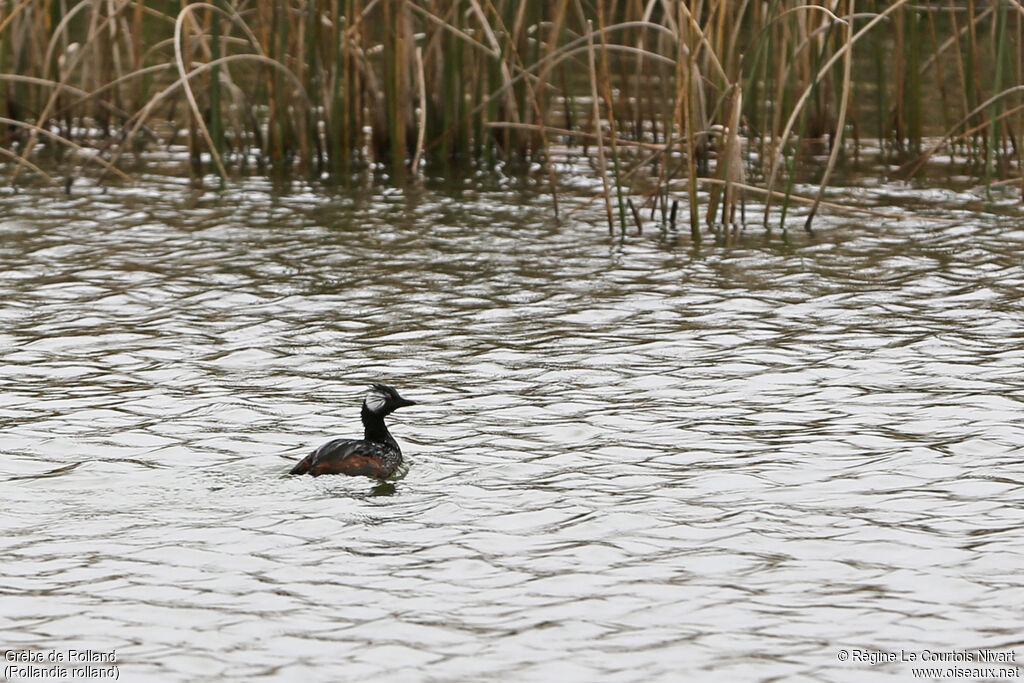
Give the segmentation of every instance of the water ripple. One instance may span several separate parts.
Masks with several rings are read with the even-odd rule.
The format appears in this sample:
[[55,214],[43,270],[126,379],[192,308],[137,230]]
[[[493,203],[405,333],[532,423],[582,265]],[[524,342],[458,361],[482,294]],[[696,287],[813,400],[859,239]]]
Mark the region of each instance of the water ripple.
[[[317,199],[310,192],[279,196],[255,180],[231,200],[175,187],[156,197],[130,188],[81,198],[5,196],[1,235],[0,495],[4,498],[0,600],[5,648],[112,650],[127,680],[263,679],[308,680],[650,680],[905,679],[908,665],[839,662],[838,650],[1011,650],[1018,645],[1020,588],[1023,425],[1022,233],[1010,220],[993,217],[953,226],[836,222],[816,237],[746,234],[734,245],[675,246],[653,234],[612,246],[588,224],[554,224],[545,200],[510,192],[426,196],[414,203],[395,193]],[[410,466],[391,491],[364,480],[284,477],[290,464],[331,435],[355,434],[361,388],[384,379],[423,403],[393,419]]]

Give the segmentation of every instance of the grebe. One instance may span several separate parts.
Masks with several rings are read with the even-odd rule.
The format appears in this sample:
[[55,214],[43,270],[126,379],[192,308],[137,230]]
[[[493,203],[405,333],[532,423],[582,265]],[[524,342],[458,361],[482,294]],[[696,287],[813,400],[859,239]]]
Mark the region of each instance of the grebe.
[[364,427],[364,436],[362,440],[336,439],[323,444],[294,466],[288,474],[295,475],[309,474],[315,477],[326,474],[342,474],[352,476],[367,476],[383,480],[393,475],[402,462],[402,456],[399,446],[387,429],[383,418],[399,408],[414,405],[415,401],[404,399],[393,387],[382,384],[373,384],[368,392],[362,405],[361,416]]

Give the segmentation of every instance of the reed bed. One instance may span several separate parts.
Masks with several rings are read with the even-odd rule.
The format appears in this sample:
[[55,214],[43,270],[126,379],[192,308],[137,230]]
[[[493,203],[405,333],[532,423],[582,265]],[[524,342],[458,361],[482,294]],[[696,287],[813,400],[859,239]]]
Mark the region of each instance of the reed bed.
[[[0,161],[11,183],[33,176],[70,185],[79,176],[129,178],[145,161],[171,145],[187,145],[190,171],[200,179],[215,174],[222,182],[253,173],[344,183],[371,171],[400,184],[422,175],[445,176],[488,168],[535,178],[550,191],[557,213],[561,173],[594,173],[609,231],[623,233],[647,219],[673,228],[681,204],[695,240],[706,225],[721,227],[753,221],[785,227],[797,201],[808,230],[831,183],[851,169],[883,176],[921,177],[941,162],[989,187],[1023,182],[1019,139],[1024,127],[1024,8],[1018,0],[834,0],[819,3],[790,0],[245,0],[184,3],[119,0],[1,0],[0,11]],[[759,215],[745,213],[744,197],[757,198]]]

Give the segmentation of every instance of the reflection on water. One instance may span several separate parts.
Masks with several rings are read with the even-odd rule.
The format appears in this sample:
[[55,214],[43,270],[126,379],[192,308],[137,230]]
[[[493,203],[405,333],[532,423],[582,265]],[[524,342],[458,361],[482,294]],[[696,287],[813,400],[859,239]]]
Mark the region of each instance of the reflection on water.
[[[684,675],[720,680],[910,678],[909,665],[838,662],[838,650],[1012,649],[1020,643],[1022,482],[1023,232],[1015,218],[965,216],[963,223],[836,221],[813,237],[749,231],[734,246],[671,244],[653,233],[609,245],[601,227],[552,221],[546,200],[508,192],[449,194],[274,195],[256,181],[239,193],[196,196],[174,186],[159,194],[135,189],[72,197],[6,196],[0,226],[0,382],[2,641],[5,649],[114,649],[125,680],[262,679],[307,680],[677,680]],[[284,477],[293,462],[331,436],[358,436],[361,392],[370,381],[387,381],[423,403],[390,419],[410,465],[405,478],[383,488],[365,479]],[[927,210],[957,217],[961,196],[927,196]]]

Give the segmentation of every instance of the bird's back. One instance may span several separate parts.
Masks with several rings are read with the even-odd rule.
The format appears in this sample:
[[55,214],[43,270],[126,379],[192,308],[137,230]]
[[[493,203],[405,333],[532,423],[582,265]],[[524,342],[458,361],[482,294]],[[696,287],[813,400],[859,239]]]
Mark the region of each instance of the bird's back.
[[309,474],[316,477],[325,474],[343,474],[351,476],[367,476],[380,479],[384,479],[392,475],[401,463],[402,459],[400,449],[395,445],[375,441],[344,439],[335,439],[320,446],[297,464],[289,473],[294,475]]

